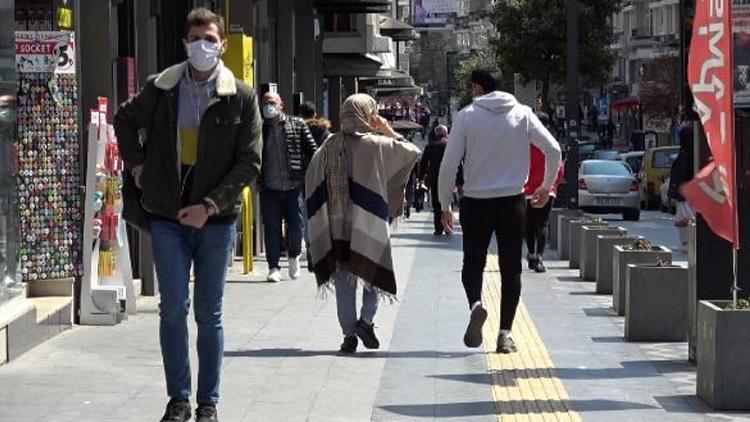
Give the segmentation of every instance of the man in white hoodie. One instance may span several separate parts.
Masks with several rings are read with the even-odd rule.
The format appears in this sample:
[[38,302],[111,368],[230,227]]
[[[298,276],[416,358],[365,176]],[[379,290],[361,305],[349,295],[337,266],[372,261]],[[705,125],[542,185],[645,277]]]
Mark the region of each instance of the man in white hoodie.
[[545,154],[545,174],[543,183],[534,194],[530,204],[535,207],[544,207],[549,200],[549,191],[555,181],[561,157],[560,146],[530,108],[519,103],[513,95],[496,90],[500,78],[499,73],[491,70],[477,70],[471,74],[472,103],[457,114],[439,174],[439,196],[443,213],[442,220],[447,233],[453,232],[452,194],[459,165],[464,160],[464,195],[460,205],[460,221],[462,226],[464,255],[462,279],[471,311],[470,321],[463,340],[467,347],[479,347],[482,342],[482,328],[488,314],[481,302],[483,275],[489,245],[494,232],[498,245],[502,285],[501,317],[497,353],[509,353],[517,351],[511,335],[513,321],[520,298],[525,211],[526,207],[523,190],[530,169],[530,144],[534,145]]

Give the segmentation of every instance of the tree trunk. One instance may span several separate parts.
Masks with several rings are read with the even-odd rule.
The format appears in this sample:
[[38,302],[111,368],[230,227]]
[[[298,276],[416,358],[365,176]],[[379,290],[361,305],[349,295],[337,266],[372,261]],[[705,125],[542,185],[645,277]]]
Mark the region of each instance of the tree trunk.
[[554,111],[551,106],[549,102],[550,78],[549,73],[542,82],[543,83],[542,92],[542,98],[544,111],[547,113],[552,122],[553,116]]

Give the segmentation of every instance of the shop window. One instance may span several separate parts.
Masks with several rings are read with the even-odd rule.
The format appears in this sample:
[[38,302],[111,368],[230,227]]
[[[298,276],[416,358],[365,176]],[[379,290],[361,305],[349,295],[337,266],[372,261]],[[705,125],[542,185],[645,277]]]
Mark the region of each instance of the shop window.
[[340,33],[343,32],[357,32],[356,23],[356,15],[352,14],[344,14],[334,13],[332,14],[326,14],[323,19],[323,28],[324,32]]

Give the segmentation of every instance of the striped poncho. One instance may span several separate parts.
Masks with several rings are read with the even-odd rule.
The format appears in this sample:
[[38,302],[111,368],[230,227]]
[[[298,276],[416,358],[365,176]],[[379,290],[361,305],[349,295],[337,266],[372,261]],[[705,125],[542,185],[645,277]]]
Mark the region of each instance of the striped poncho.
[[316,153],[309,166],[306,179],[307,209],[309,221],[310,244],[309,249],[312,261],[312,268],[320,288],[329,286],[336,271],[343,268],[355,275],[368,287],[373,288],[380,294],[393,298],[397,292],[390,242],[389,220],[399,215],[403,208],[404,188],[411,170],[420,157],[420,150],[415,145],[370,133],[344,133],[331,136]]

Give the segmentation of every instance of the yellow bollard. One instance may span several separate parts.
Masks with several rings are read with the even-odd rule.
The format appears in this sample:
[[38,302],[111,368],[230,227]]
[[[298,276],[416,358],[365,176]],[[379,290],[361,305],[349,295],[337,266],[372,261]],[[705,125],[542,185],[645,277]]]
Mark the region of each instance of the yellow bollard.
[[253,209],[252,190],[248,187],[243,190],[242,197],[242,211],[241,215],[242,223],[242,230],[243,268],[244,274],[252,273],[254,264],[253,259],[253,219],[254,221]]

